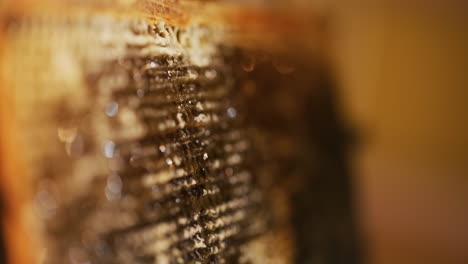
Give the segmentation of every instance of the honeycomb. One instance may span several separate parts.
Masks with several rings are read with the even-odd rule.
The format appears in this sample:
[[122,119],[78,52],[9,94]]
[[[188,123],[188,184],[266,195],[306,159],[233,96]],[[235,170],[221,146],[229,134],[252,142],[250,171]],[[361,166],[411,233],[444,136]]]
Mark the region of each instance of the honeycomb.
[[[353,237],[345,159],[342,149],[346,144],[345,128],[335,124],[335,113],[330,111],[329,85],[317,60],[229,44],[229,30],[213,23],[176,23],[157,17],[145,18],[84,10],[64,13],[53,9],[39,9],[34,13],[6,18],[2,62],[2,78],[6,94],[11,97],[16,123],[15,150],[23,165],[18,171],[24,178],[21,185],[28,197],[22,205],[29,237],[22,250],[30,250],[36,263],[172,263],[319,263],[327,259],[337,259],[332,252],[343,252],[344,259],[353,254]],[[321,214],[324,199],[344,205],[333,207],[331,214],[336,222],[322,219],[331,213]],[[337,177],[339,186],[333,184]]]

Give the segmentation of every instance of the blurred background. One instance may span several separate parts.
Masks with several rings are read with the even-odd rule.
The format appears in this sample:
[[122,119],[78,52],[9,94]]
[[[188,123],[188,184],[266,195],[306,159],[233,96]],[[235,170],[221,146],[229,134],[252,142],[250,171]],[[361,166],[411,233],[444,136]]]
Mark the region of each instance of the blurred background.
[[344,114],[359,132],[361,144],[353,158],[356,187],[356,198],[359,204],[361,228],[365,236],[369,263],[377,264],[400,263],[468,263],[468,71],[468,60],[467,3],[462,1],[341,1],[328,6],[332,48]]

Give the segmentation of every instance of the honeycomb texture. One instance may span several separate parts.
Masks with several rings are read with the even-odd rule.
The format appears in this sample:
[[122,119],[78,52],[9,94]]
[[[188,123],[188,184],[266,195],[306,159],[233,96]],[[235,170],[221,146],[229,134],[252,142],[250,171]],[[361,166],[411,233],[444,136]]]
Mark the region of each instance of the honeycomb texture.
[[355,263],[354,238],[345,150],[348,139],[333,105],[333,88],[314,60],[305,56],[288,57],[257,50],[245,50],[229,45],[223,26],[201,24],[173,25],[163,19],[124,17],[89,11],[67,13],[54,10],[38,10],[27,15],[7,19],[2,67],[3,78],[13,93],[20,127],[19,144],[26,166],[25,174],[32,186],[30,227],[31,237],[39,251],[41,263],[59,264],[116,263]]
[[287,263],[288,254],[270,254],[276,235],[271,230],[271,208],[256,174],[252,146],[235,94],[236,83],[229,60],[229,48],[224,48],[217,42],[223,31],[200,25],[181,27],[170,26],[161,21],[149,23],[145,20],[121,19],[105,16],[90,16],[73,17],[46,14],[9,21],[6,63],[10,65],[8,75],[15,90],[21,123],[25,131],[22,141],[23,146],[37,146],[24,153],[29,165],[28,175],[34,184],[34,200],[31,206],[39,222],[33,221],[45,263],[247,263],[260,261]]

